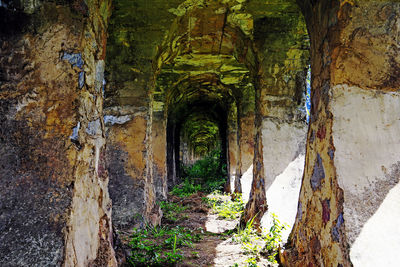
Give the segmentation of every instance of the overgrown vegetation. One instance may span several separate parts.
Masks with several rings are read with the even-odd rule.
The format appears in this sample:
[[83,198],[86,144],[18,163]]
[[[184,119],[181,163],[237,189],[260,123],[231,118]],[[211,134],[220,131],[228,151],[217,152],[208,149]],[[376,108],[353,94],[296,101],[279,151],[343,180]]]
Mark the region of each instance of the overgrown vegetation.
[[272,221],[272,225],[268,231],[264,233],[263,232],[263,237],[266,242],[266,243],[261,252],[264,256],[267,256],[269,261],[275,263],[276,263],[276,256],[278,252],[279,246],[282,241],[282,231],[288,227],[288,225],[286,224],[282,224],[278,219],[276,214],[272,213],[271,212]]
[[[271,228],[259,234],[253,224],[254,218],[243,227],[238,226],[235,230],[231,230],[218,234],[204,232],[204,228],[195,228],[191,230],[176,225],[181,223],[186,224],[193,206],[191,200],[197,201],[197,207],[201,206],[210,212],[218,215],[218,219],[227,220],[238,220],[243,212],[245,205],[240,194],[231,195],[222,193],[222,188],[226,180],[226,172],[219,162],[220,151],[216,150],[197,162],[192,166],[184,168],[186,176],[182,184],[174,187],[170,193],[174,196],[171,201],[158,202],[163,212],[163,220],[168,226],[162,226],[153,227],[147,226],[143,229],[133,229],[129,245],[131,252],[128,263],[133,266],[173,266],[180,262],[192,261],[201,257],[198,252],[194,250],[194,243],[208,236],[218,235],[220,239],[227,239],[231,237],[232,241],[241,245],[242,253],[246,259],[239,264],[235,264],[232,266],[256,266],[262,261],[268,260],[269,264],[277,263],[276,258],[282,238],[282,231],[286,226],[281,223],[275,214],[271,214]],[[209,193],[207,196],[198,192]]]
[[152,227],[148,226],[144,229],[133,229],[133,231],[129,245],[131,249],[131,254],[128,260],[131,266],[170,266],[182,260],[183,258],[180,248],[184,246],[192,247],[193,243],[201,240],[201,236],[197,233],[193,233],[189,230],[179,226],[171,228],[167,227]]
[[239,218],[243,212],[245,205],[242,199],[241,194],[235,194],[232,200],[232,196],[228,194],[224,194],[218,191],[214,191],[214,192],[203,199],[212,210],[214,213],[218,214],[219,218],[226,219],[230,219],[230,220]]
[[171,194],[181,197],[185,197],[197,192],[200,191],[207,193],[210,193],[216,190],[222,191],[223,187],[227,180],[227,176],[226,165],[221,162],[221,149],[215,149],[203,158],[197,161],[193,165],[189,166],[182,166],[182,177],[184,178],[184,182],[174,188],[171,192]]
[[162,209],[164,218],[166,220],[173,223],[178,221],[179,220],[187,218],[181,214],[181,213],[187,209],[187,207],[179,205],[179,204],[172,202],[165,201],[161,201],[159,204],[161,209]]
[[269,230],[264,230],[261,234],[256,231],[253,226],[254,218],[247,222],[245,227],[241,228],[239,227],[236,232],[233,236],[233,241],[240,243],[245,254],[249,255],[249,257],[246,261],[249,267],[257,266],[257,261],[260,259],[260,255],[266,257],[270,263],[277,263],[276,259],[280,244],[282,241],[282,231],[288,226],[280,222],[275,214],[271,213],[272,224]]
[[189,196],[202,190],[202,185],[200,184],[196,184],[192,181],[190,181],[187,177],[181,184],[176,186],[171,190],[171,194],[182,198],[185,197]]

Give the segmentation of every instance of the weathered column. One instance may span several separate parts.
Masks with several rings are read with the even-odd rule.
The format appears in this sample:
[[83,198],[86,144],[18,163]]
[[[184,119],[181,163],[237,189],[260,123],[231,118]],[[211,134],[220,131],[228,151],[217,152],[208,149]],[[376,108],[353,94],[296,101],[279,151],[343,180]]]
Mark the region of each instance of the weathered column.
[[77,5],[57,5],[43,1],[22,1],[20,6],[0,7],[1,24],[10,27],[0,34],[0,77],[1,81],[0,106],[1,110],[0,145],[0,198],[1,208],[0,265],[25,266],[116,266],[112,242],[111,203],[108,193],[108,177],[104,164],[104,129],[102,117],[102,88],[107,24],[110,7],[110,1],[93,1],[81,2]]
[[263,113],[262,126],[263,150],[264,158],[263,162],[266,182],[266,189],[268,189],[278,175],[282,173],[285,169],[300,153],[304,153],[307,127],[305,120],[305,113],[300,109],[305,105],[301,100],[301,93],[296,95],[298,91],[305,91],[305,83],[300,83],[296,84],[296,79],[303,79],[305,82],[305,69],[297,72],[288,70],[289,66],[277,64],[270,65],[270,71],[266,76],[265,83],[261,89],[262,99],[261,101],[263,106],[261,112]]
[[255,97],[255,129],[253,171],[253,179],[249,199],[242,217],[240,222],[243,224],[254,218],[254,225],[259,227],[262,216],[267,209],[265,183],[263,163],[263,154],[262,129],[261,100],[260,102],[261,95],[261,91],[258,83],[255,86],[256,90]]
[[305,91],[306,68],[308,60],[308,52],[306,38],[307,34],[304,21],[299,13],[297,17],[292,14],[285,17],[267,20],[261,19],[255,22],[255,45],[259,67],[258,73],[255,77],[256,100],[255,121],[255,145],[252,189],[250,193],[248,208],[254,206],[254,211],[247,210],[246,220],[257,215],[256,220],[260,219],[266,210],[266,197],[265,192],[274,181],[298,155],[304,151],[306,129],[305,114],[300,111],[303,106],[302,97]]
[[235,180],[235,192],[244,194],[242,199],[247,200],[249,197],[251,182],[253,175],[254,144],[254,138],[255,132],[254,128],[255,106],[255,90],[253,86],[247,86],[242,89],[242,94],[239,100],[238,107],[238,128],[239,150],[239,170],[238,179]]
[[227,160],[228,178],[227,182],[225,186],[225,192],[231,193],[234,188],[232,187],[236,181],[240,179],[239,172],[239,144],[238,127],[237,123],[238,121],[237,117],[238,115],[237,110],[236,103],[232,103],[229,110],[228,114],[227,131]]
[[[166,163],[167,159],[167,146],[166,142],[167,138],[166,126],[166,122],[163,109],[158,106],[157,109],[153,110],[153,122],[152,126],[153,128],[152,132],[153,152],[153,176],[155,187],[156,195],[158,200],[165,200],[167,196],[167,167]],[[159,101],[157,104],[160,105]]]
[[311,37],[312,67],[312,106],[311,123],[308,135],[305,173],[303,180],[296,223],[291,235],[291,240],[282,258],[285,266],[375,266],[393,266],[397,264],[399,247],[398,208],[399,199],[398,188],[399,177],[398,160],[400,155],[399,120],[399,60],[398,28],[400,4],[392,2],[360,1],[356,3],[349,1],[321,1],[313,5],[308,0],[302,3]]

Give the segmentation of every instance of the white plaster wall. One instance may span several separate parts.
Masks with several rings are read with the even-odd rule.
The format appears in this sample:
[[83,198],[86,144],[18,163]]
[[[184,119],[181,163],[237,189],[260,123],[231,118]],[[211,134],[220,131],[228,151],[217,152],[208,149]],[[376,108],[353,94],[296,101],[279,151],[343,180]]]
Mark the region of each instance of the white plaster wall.
[[299,195],[303,175],[305,158],[305,154],[303,153],[298,155],[296,159],[290,163],[284,171],[279,175],[276,178],[266,193],[267,198],[268,210],[264,215],[261,222],[263,229],[269,230],[272,225],[271,213],[274,213],[282,224],[287,224],[287,228],[282,231],[282,241],[285,243],[293,227],[297,211]]
[[[293,161],[289,163],[285,170],[277,176],[273,183],[266,192],[268,208],[268,210],[264,215],[261,221],[262,229],[269,230],[272,224],[271,213],[276,214],[280,222],[288,225],[286,229],[282,231],[282,238],[283,242],[286,242],[294,224],[297,211],[298,201],[304,169],[305,158],[305,154],[303,153],[297,156]],[[242,195],[244,202],[248,202],[253,176],[253,165],[250,167],[241,178],[242,191]]]
[[262,124],[263,157],[266,188],[268,191],[268,189],[274,181],[276,177],[284,171],[287,167],[300,153],[305,153],[306,134],[308,126],[304,123],[290,123],[279,121],[274,121],[269,119],[265,119]]
[[353,244],[351,249],[350,256],[354,266],[361,266],[370,267],[383,266],[387,267],[391,266],[395,267],[400,265],[400,214],[400,203],[399,199],[400,193],[400,184],[398,184],[390,190],[384,201],[380,206],[376,213],[371,217],[363,227],[359,236]]
[[249,199],[251,189],[253,178],[253,166],[252,164],[242,176],[241,178],[242,194],[242,198],[245,203],[247,203]]
[[334,159],[338,178],[339,185],[344,191],[344,216],[346,228],[346,232],[351,248],[350,256],[354,266],[398,266],[400,258],[398,251],[400,251],[400,195],[398,185],[400,173],[400,93],[387,93],[371,90],[365,90],[355,87],[349,87],[345,85],[338,85],[333,88],[331,95],[330,109],[333,115],[333,139],[336,150]]

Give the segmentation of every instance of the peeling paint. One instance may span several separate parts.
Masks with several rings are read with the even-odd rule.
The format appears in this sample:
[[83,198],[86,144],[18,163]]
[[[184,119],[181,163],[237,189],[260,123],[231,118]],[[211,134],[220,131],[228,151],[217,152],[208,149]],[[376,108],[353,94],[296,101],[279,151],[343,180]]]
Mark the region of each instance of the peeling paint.
[[105,116],[104,117],[104,122],[106,125],[123,124],[131,120],[131,116],[129,115],[119,116],[107,115]]
[[326,129],[325,125],[323,125],[318,129],[317,136],[320,140],[321,140],[325,138],[326,134]]
[[311,143],[313,143],[315,139],[315,133],[313,129],[311,132],[311,133],[309,141]]
[[324,199],[326,200],[322,201],[322,219],[324,224],[326,224],[330,219],[330,200],[328,199]]
[[79,78],[78,80],[79,88],[82,89],[85,83],[85,72],[83,71],[81,72],[79,72]]
[[79,69],[83,69],[84,61],[83,61],[81,53],[70,53],[64,52],[62,58],[63,60],[67,60],[73,67],[78,67]]
[[70,139],[77,141],[78,139],[78,135],[80,127],[80,122],[79,122],[76,124],[78,125],[73,128],[73,132],[71,136],[70,135]]
[[67,60],[73,67],[78,67],[81,71],[79,72],[78,85],[80,89],[82,89],[85,83],[85,73],[83,70],[84,61],[83,61],[81,53],[70,53],[64,52],[62,58],[63,60]]
[[297,210],[297,214],[296,218],[297,216],[300,222],[302,219],[302,214],[303,216],[302,211],[302,203],[300,202],[299,201]]
[[87,127],[85,131],[86,131],[87,134],[94,136],[100,134],[101,134],[101,126],[100,119],[97,119],[97,120],[89,122]]
[[328,154],[331,160],[335,159],[334,158],[334,149],[330,148],[328,151]]
[[104,74],[105,64],[104,60],[98,60],[96,64],[95,82],[95,88],[97,92],[102,92],[104,84]]
[[316,190],[321,187],[321,180],[325,178],[325,174],[324,167],[322,161],[322,160],[319,154],[317,154],[317,159],[315,163],[312,176],[310,181],[312,189],[315,191]]
[[339,231],[341,226],[344,222],[343,213],[340,213],[336,221],[336,225],[332,228],[332,237],[335,242],[340,242],[340,233]]

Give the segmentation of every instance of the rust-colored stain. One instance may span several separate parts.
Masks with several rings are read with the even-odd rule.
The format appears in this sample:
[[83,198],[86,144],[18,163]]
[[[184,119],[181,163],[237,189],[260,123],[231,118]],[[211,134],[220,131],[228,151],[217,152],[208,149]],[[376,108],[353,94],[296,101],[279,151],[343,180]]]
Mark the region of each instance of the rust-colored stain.
[[330,200],[328,199],[324,199],[326,200],[322,201],[322,219],[324,224],[326,224],[330,219]]
[[130,159],[125,165],[127,172],[130,173],[133,178],[137,178],[142,177],[146,165],[144,152],[146,152],[146,148],[145,141],[146,135],[147,121],[144,117],[138,116],[131,121],[123,125],[114,127],[112,137],[120,145],[122,149],[129,153]]
[[325,125],[323,125],[318,129],[317,133],[317,137],[321,140],[325,138],[326,136],[326,129]]

